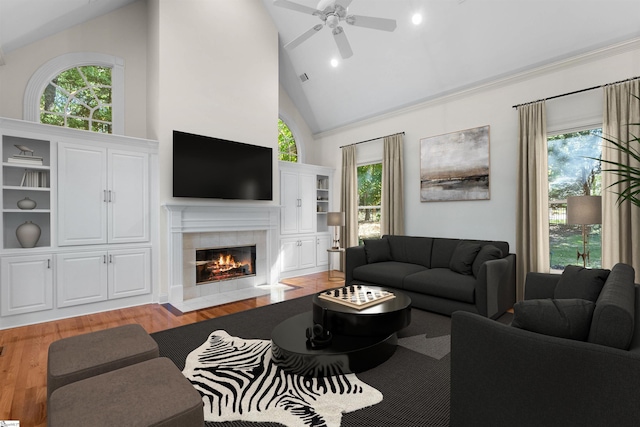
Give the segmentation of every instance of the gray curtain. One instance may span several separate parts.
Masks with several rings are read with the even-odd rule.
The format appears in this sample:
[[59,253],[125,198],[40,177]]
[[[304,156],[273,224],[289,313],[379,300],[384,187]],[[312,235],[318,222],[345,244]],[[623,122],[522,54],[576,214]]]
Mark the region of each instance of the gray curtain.
[[342,180],[341,195],[341,211],[345,213],[345,225],[342,230],[341,237],[341,246],[345,248],[358,245],[358,223],[357,219],[358,211],[357,165],[356,158],[356,145],[342,147],[342,172],[341,176]]
[[549,226],[548,203],[548,179],[546,113],[545,103],[542,101],[518,107],[519,119],[518,134],[519,144],[517,184],[516,252],[516,297],[518,301],[524,299],[524,285],[527,272],[549,272]]
[[[620,177],[605,170],[614,167],[603,163],[602,182],[602,264],[604,268],[611,268],[616,262],[622,262],[633,266],[636,274],[636,282],[640,283],[640,208],[627,201],[617,204],[617,194],[624,190],[619,184],[613,185]],[[627,144],[633,135],[640,136],[640,101],[632,95],[640,96],[640,79],[604,87],[603,136],[619,143]],[[603,140],[602,159],[637,167],[640,166],[636,160],[614,148],[612,144]],[[634,148],[638,149],[637,144]]]
[[403,166],[403,133],[384,137],[382,169],[381,210],[381,234],[400,235],[404,234]]

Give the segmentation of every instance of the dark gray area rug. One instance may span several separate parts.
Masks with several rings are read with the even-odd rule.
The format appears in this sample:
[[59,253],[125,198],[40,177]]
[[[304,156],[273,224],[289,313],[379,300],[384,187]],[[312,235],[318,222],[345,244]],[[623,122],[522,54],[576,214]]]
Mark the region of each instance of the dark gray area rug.
[[[448,426],[449,420],[450,317],[413,308],[411,325],[398,333],[399,345],[393,356],[384,363],[368,371],[356,374],[360,380],[383,393],[383,401],[370,407],[343,414],[341,426],[394,426]],[[183,371],[188,354],[202,345],[213,331],[224,330],[230,335],[247,339],[270,339],[271,329],[291,316],[311,310],[311,296],[283,302],[152,334],[159,346],[161,356],[170,358]],[[241,421],[204,423],[208,427],[251,427],[280,425],[275,423],[260,423]]]

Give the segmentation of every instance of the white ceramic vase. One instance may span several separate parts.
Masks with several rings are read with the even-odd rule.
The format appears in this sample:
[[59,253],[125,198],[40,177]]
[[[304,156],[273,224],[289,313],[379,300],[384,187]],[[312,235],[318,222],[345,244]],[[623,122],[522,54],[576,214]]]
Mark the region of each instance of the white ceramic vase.
[[20,225],[16,230],[16,236],[20,245],[24,248],[33,248],[37,243],[41,235],[41,231],[40,227],[36,224],[30,221],[26,221],[26,222]]
[[35,208],[37,204],[34,200],[32,200],[27,197],[25,197],[25,198],[18,201],[17,204],[18,208],[24,210],[31,210]]

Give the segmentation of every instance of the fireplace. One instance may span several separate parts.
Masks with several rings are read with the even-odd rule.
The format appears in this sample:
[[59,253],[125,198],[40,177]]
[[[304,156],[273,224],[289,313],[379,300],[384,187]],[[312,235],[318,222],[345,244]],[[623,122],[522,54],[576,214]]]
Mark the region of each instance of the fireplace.
[[246,246],[208,248],[196,249],[196,285],[200,285],[243,277],[256,275],[256,245],[250,245]]

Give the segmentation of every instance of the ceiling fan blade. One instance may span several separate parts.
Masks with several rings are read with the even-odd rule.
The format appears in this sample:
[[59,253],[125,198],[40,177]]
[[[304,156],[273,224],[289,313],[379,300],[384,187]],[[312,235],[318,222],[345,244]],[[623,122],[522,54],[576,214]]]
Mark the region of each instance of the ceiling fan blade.
[[292,49],[298,46],[315,34],[323,28],[323,24],[318,24],[313,27],[302,34],[290,42],[283,47],[288,50]]
[[316,9],[287,0],[273,0],[273,5],[277,6],[300,12],[312,15],[316,14],[320,12]]
[[339,26],[332,30],[334,38],[340,53],[343,59],[346,59],[352,56],[353,54],[350,44],[342,27]]
[[372,17],[356,15],[348,15],[345,20],[348,24],[356,26],[363,27],[391,32],[395,30],[397,26],[396,21],[392,19]]
[[347,9],[350,4],[351,4],[352,0],[336,0],[336,4],[338,4],[342,6],[343,8]]

